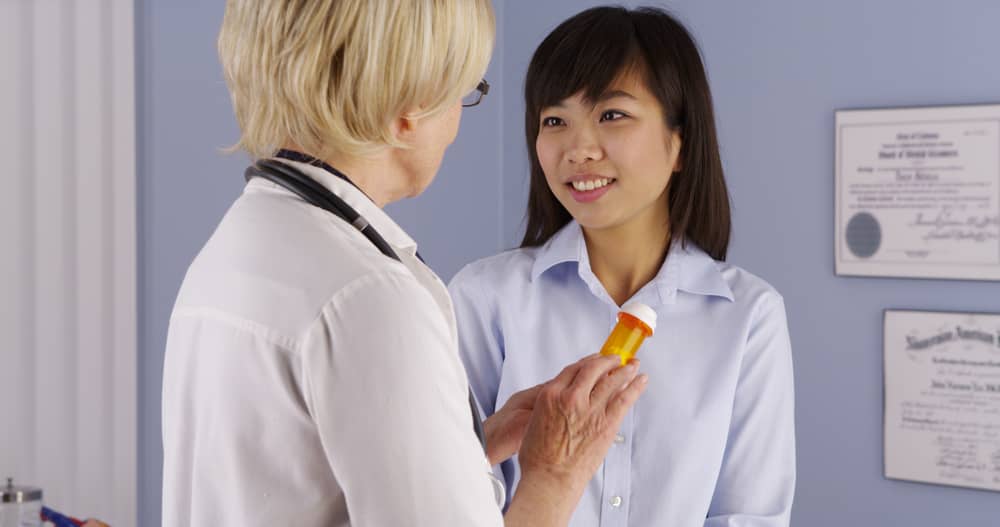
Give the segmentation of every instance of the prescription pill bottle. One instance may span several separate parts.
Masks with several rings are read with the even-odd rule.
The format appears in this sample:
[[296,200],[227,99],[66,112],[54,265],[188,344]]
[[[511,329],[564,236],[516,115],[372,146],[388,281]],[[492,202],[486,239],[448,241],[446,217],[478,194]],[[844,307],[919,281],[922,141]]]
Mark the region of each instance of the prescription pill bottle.
[[651,336],[655,329],[657,316],[655,311],[647,305],[638,302],[626,304],[617,315],[618,321],[601,349],[601,355],[618,355],[621,359],[621,364],[625,365],[629,359],[633,358],[646,337]]

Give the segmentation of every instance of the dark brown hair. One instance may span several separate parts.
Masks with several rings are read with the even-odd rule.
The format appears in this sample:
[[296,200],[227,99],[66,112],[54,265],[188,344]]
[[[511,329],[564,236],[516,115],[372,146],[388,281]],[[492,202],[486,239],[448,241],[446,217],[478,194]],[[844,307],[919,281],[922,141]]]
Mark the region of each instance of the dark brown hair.
[[542,110],[578,93],[588,100],[597,100],[620,75],[629,71],[641,71],[648,89],[660,103],[669,129],[679,132],[682,143],[680,152],[681,170],[672,176],[667,188],[671,236],[696,244],[717,260],[725,260],[731,229],[730,205],[721,162],[709,86],[697,45],[685,27],[665,11],[655,8],[596,7],[582,12],[563,22],[544,39],[533,55],[525,81],[525,128],[531,171],[526,230],[521,247],[540,246],[573,218],[548,188],[535,148]]

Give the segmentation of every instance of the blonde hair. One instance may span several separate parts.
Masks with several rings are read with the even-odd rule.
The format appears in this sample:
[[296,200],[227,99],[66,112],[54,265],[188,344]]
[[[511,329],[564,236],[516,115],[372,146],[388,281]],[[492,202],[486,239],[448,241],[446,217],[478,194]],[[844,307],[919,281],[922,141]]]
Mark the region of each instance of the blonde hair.
[[413,118],[423,118],[448,108],[476,87],[488,65],[494,41],[494,15],[490,0],[228,0],[218,42],[220,58],[242,136],[233,149],[244,149],[257,158],[269,156],[288,142],[322,158],[334,154],[365,155],[385,146],[404,147],[391,132],[392,121],[417,107],[423,109]]

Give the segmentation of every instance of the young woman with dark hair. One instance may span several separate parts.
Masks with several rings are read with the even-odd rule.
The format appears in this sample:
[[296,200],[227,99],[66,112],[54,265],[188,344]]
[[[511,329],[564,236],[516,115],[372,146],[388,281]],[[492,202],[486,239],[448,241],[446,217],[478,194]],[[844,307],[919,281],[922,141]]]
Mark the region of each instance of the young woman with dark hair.
[[[597,351],[615,323],[619,306],[631,301],[643,302],[657,311],[658,327],[638,355],[653,382],[626,418],[614,444],[576,511],[571,525],[788,526],[795,481],[795,446],[791,352],[782,297],[767,282],[725,261],[731,226],[729,200],[717,141],[709,86],[696,43],[683,25],[661,9],[602,7],[581,12],[554,29],[536,50],[527,72],[525,129],[531,169],[526,231],[520,248],[468,265],[450,284],[458,322],[460,347],[475,395],[487,416],[500,407],[512,394],[550,378],[565,362],[586,350]],[[500,466],[507,488],[514,489],[520,478],[516,459]]]

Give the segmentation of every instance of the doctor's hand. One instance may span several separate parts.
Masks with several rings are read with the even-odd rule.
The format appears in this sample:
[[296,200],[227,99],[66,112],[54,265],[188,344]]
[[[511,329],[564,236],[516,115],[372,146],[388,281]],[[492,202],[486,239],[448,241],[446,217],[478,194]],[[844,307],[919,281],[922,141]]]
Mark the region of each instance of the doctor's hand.
[[618,356],[591,355],[566,368],[556,377],[542,386],[535,401],[523,443],[518,453],[521,472],[521,479],[506,516],[507,525],[566,525],[587,484],[603,461],[626,414],[646,388],[648,376],[638,374],[638,360],[621,367]]
[[483,425],[485,434],[487,455],[491,465],[496,465],[508,459],[518,451],[523,441],[536,399],[543,385],[539,385],[513,394],[501,408],[484,421]]

